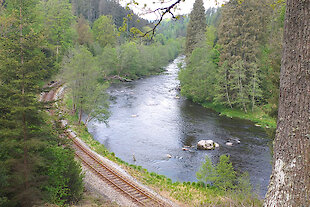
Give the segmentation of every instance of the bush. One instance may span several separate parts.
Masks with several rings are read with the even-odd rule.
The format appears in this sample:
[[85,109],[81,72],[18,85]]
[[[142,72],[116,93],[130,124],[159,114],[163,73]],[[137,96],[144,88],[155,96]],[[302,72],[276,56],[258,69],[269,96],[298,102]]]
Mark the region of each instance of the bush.
[[237,186],[235,186],[237,180],[236,173],[233,168],[232,164],[229,160],[229,156],[223,155],[221,157],[220,155],[220,160],[218,164],[216,165],[215,170],[217,175],[215,180],[214,183],[215,186],[223,190],[233,189]]
[[220,159],[218,164],[214,166],[211,161],[207,155],[205,161],[196,174],[198,180],[202,183],[207,183],[207,187],[212,186],[224,191],[231,190],[237,190],[243,193],[243,194],[250,193],[252,189],[249,179],[248,173],[244,173],[237,178],[237,173],[233,168],[232,164],[229,160],[229,156],[221,155]]
[[45,199],[49,202],[54,203],[59,205],[63,205],[66,203],[70,203],[78,201],[81,197],[83,192],[83,184],[81,170],[80,166],[74,159],[74,154],[71,150],[67,149],[63,149],[62,147],[57,146],[47,148],[45,152],[46,159],[49,160],[48,165],[44,174],[48,175],[48,179],[46,183],[41,187],[45,194]]

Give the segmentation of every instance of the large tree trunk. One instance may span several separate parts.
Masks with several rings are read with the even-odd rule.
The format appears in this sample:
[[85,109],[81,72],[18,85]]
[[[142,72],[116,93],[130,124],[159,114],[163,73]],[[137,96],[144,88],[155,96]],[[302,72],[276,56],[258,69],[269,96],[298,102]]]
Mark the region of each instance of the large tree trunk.
[[284,30],[284,38],[282,62],[280,80],[280,93],[277,131],[274,146],[273,169],[268,191],[266,196],[265,207],[306,207],[310,206],[310,0],[287,0],[287,6]]

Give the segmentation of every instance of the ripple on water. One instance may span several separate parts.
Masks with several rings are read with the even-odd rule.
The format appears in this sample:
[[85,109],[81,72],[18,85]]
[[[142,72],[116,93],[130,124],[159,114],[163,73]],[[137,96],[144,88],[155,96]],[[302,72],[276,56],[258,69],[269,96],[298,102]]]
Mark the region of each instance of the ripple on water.
[[[267,136],[263,130],[248,121],[223,117],[214,112],[183,98],[174,98],[179,95],[175,89],[179,84],[177,77],[177,63],[183,59],[178,57],[174,62],[169,65],[165,74],[151,77],[127,83],[114,84],[108,89],[112,98],[110,110],[112,114],[109,120],[109,127],[99,123],[93,122],[89,129],[96,139],[104,144],[119,157],[125,161],[133,164],[140,165],[147,169],[167,176],[174,181],[196,181],[195,174],[207,155],[216,163],[221,154],[229,154],[234,167],[242,171],[248,171],[251,177],[251,182],[259,188],[261,196],[265,194],[271,172],[270,155]],[[210,151],[200,151],[196,149],[196,143],[202,139],[212,139],[221,145],[218,149]],[[239,139],[241,143],[230,146],[225,145],[226,141],[231,138]],[[181,149],[185,146],[193,146],[188,152]],[[133,152],[137,161],[133,161]],[[167,154],[173,156],[168,159]]]

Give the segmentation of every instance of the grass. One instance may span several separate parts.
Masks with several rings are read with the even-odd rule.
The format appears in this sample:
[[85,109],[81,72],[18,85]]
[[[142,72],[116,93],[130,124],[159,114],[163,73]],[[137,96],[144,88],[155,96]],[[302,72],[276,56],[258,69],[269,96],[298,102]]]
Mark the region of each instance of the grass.
[[229,117],[233,118],[232,117],[244,119],[249,120],[255,122],[257,126],[260,126],[266,128],[276,128],[277,124],[275,119],[267,115],[262,109],[258,108],[256,108],[254,112],[250,112],[246,113],[245,112],[240,110],[227,108],[223,106],[212,104],[214,103],[203,103],[202,106],[214,110],[220,114]]
[[73,130],[77,133],[78,137],[82,139],[93,150],[118,164],[134,177],[142,183],[152,188],[157,192],[182,206],[202,206],[206,207],[210,206],[214,207],[218,206],[225,207],[253,206],[254,207],[262,206],[262,201],[250,192],[246,192],[222,191],[213,187],[203,185],[203,183],[187,182],[182,183],[178,182],[172,182],[172,180],[162,175],[157,174],[153,172],[149,172],[141,167],[127,163],[115,156],[114,152],[109,152],[104,145],[93,139],[92,135],[88,131],[86,125],[77,125],[78,119],[77,114],[71,114],[68,108],[72,107],[72,100],[65,95],[63,110],[64,118],[68,120],[71,128]]

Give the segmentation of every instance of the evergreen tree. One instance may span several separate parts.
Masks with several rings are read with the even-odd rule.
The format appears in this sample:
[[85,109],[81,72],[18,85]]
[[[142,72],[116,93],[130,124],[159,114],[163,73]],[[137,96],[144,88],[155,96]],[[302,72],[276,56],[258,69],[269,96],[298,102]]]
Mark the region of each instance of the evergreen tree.
[[[41,91],[40,82],[42,82],[47,73],[51,72],[50,67],[52,64],[46,53],[47,44],[40,19],[40,14],[37,9],[38,0],[14,0],[6,2],[4,10],[0,17],[1,20],[0,25],[1,30],[0,41],[0,154],[0,165],[2,170],[0,172],[1,187],[0,194],[0,203],[6,206],[30,206],[41,201],[42,199],[51,200],[44,189],[42,191],[43,186],[51,186],[46,184],[47,176],[46,170],[51,169],[44,165],[49,162],[53,164],[53,160],[48,160],[44,151],[47,147],[55,147],[59,141],[55,134],[52,133],[51,126],[47,124],[42,111],[46,108],[42,103],[38,103],[38,95]],[[68,170],[68,174],[76,179],[73,183],[81,182],[80,171],[73,168]],[[72,157],[65,161],[69,164],[77,165]],[[60,181],[67,180],[69,175],[60,177]],[[80,196],[72,191],[70,195]],[[79,185],[78,189],[81,190],[83,186]]]
[[205,35],[206,37],[204,42],[201,42],[200,47],[195,48],[191,54],[188,62],[185,68],[180,71],[179,76],[180,81],[181,85],[181,94],[186,96],[196,102],[201,102],[199,103],[208,102],[213,102],[216,95],[214,92],[216,87],[215,83],[215,77],[217,73],[218,56],[218,52],[216,47],[214,47],[217,37],[216,30],[213,26],[209,26]]
[[[100,16],[104,15],[107,16],[111,16],[113,19],[113,21],[117,27],[121,27],[123,23],[123,19],[126,18],[128,21],[128,29],[132,28],[130,27],[135,27],[142,31],[143,26],[150,25],[148,21],[139,17],[137,17],[139,16],[135,14],[134,15],[132,10],[128,10],[120,5],[118,1],[110,0],[71,0],[74,13],[77,16],[81,16],[81,15],[91,23],[92,23],[97,20]],[[128,15],[132,17],[128,18]]]
[[49,137],[41,128],[44,123],[39,111],[42,107],[37,100],[37,95],[39,92],[39,87],[38,83],[44,76],[46,72],[48,62],[44,54],[41,50],[45,45],[44,37],[37,23],[35,7],[37,2],[36,0],[27,0],[23,1],[13,0],[6,3],[6,11],[2,19],[1,25],[3,29],[3,35],[0,36],[0,74],[1,87],[0,91],[1,125],[0,131],[1,151],[1,158],[8,166],[9,174],[7,192],[11,197],[11,204],[16,205],[29,206],[40,197],[41,194],[38,188],[39,177],[34,175],[41,156],[37,153],[44,145],[43,139]]
[[[222,11],[222,16],[219,28],[219,43],[221,46],[220,65],[226,64],[225,68],[226,82],[225,84],[218,84],[218,97],[223,97],[222,100],[218,98],[218,102],[228,103],[232,106],[236,106],[238,108],[242,108],[246,113],[249,106],[253,110],[263,97],[259,88],[261,88],[261,81],[265,78],[261,76],[265,73],[258,72],[260,69],[256,59],[260,57],[260,48],[266,41],[265,35],[266,33],[266,26],[271,13],[271,7],[267,4],[267,0],[261,1],[248,0],[240,3],[236,0],[232,0],[223,6]],[[224,82],[219,80],[220,83]]]
[[185,51],[187,55],[190,55],[194,48],[198,47],[204,41],[206,29],[206,19],[204,6],[202,0],[195,0],[195,1],[192,12],[190,14],[190,20],[188,24],[187,29],[186,44]]

